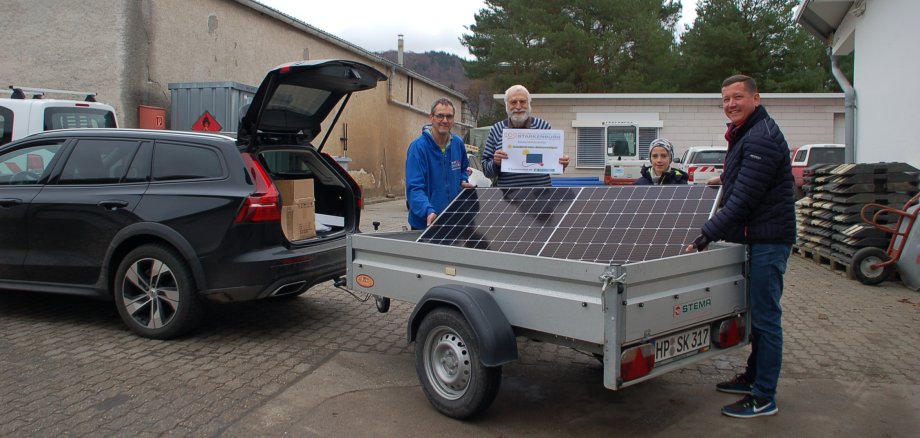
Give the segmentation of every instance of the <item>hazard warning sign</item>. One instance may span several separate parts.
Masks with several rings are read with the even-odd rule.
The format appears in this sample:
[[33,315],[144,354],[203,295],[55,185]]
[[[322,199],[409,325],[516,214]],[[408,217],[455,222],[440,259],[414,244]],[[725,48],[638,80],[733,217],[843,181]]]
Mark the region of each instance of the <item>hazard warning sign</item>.
[[199,131],[207,131],[218,132],[222,130],[222,127],[211,114],[207,111],[205,111],[192,127],[192,130]]

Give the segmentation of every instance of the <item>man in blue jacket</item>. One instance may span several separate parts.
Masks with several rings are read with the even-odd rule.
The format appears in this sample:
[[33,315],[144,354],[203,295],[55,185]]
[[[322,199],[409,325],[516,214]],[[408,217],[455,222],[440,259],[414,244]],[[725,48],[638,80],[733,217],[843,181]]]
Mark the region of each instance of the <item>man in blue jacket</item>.
[[730,122],[725,136],[729,145],[721,177],[722,193],[720,208],[702,227],[701,234],[687,249],[703,251],[711,241],[722,240],[749,245],[750,259],[749,289],[752,324],[752,351],[748,358],[746,371],[729,381],[717,384],[717,391],[746,395],[741,400],[722,408],[722,413],[731,417],[747,418],[778,413],[775,396],[782,360],[783,339],[780,301],[783,289],[783,278],[791,248],[795,241],[795,220],[792,176],[788,146],[780,129],[762,106],[755,81],[747,76],[737,75],[727,78],[722,85],[723,109]]
[[410,144],[407,154],[406,167],[406,187],[409,210],[408,221],[413,230],[423,229],[430,225],[463,188],[472,188],[476,186],[468,182],[468,158],[464,143],[460,137],[451,133],[455,115],[454,105],[449,99],[442,98],[433,103],[429,116],[430,125],[423,127],[421,135]]

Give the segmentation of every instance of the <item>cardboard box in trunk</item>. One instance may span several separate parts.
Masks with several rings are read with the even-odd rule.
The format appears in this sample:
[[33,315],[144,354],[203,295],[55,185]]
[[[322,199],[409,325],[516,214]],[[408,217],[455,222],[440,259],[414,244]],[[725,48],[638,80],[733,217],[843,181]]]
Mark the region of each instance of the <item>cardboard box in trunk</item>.
[[281,202],[283,206],[289,206],[294,205],[297,200],[308,198],[315,199],[314,188],[314,184],[312,179],[301,179],[297,180],[277,180],[273,182],[281,194]]
[[313,197],[305,198],[296,199],[292,205],[284,205],[282,208],[282,214],[281,223],[283,231],[288,240],[295,241],[311,238],[316,236],[315,214],[315,202]]

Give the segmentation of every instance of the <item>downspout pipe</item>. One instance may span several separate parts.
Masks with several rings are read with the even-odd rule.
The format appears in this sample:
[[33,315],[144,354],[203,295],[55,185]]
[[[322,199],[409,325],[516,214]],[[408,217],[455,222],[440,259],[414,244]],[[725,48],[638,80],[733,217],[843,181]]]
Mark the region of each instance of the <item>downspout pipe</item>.
[[855,163],[855,123],[856,101],[856,92],[840,68],[839,63],[839,56],[833,55],[830,46],[827,51],[831,61],[831,69],[834,77],[840,86],[844,93],[845,99],[845,163]]

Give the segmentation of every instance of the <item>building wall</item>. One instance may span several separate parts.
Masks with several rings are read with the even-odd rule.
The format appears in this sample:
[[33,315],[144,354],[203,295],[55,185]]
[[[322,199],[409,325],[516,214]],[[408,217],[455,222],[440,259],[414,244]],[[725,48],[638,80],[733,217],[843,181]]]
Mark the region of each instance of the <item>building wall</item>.
[[[670,95],[632,95],[628,97],[609,95],[567,97],[563,95],[549,95],[533,94],[532,99],[533,114],[550,122],[554,129],[564,130],[565,153],[572,157],[573,163],[565,172],[566,176],[603,176],[603,169],[593,168],[580,168],[575,164],[577,132],[572,123],[577,119],[618,120],[623,121],[633,118],[639,118],[644,121],[657,121],[659,126],[659,136],[671,140],[675,147],[675,154],[679,156],[690,147],[696,146],[725,145],[724,134],[727,120],[722,109],[720,96],[716,94]],[[778,95],[762,94],[762,103],[781,128],[791,148],[811,143],[843,143],[842,132],[835,130],[835,114],[839,118],[844,111],[842,94],[826,94],[797,96],[788,94]]]
[[[131,67],[125,62],[127,47],[131,42],[125,36],[126,16],[132,13],[137,3],[111,0],[88,0],[84,2],[64,2],[56,0],[0,0],[0,38],[4,43],[4,58],[0,65],[0,77],[4,82],[1,86],[13,85],[42,88],[98,92],[98,101],[113,104],[118,110],[122,97],[121,82]],[[63,98],[75,98],[72,96],[47,96]],[[123,114],[119,114],[119,122],[123,121]]]
[[920,2],[913,0],[871,0],[865,2],[865,10],[862,15],[848,14],[846,20],[853,22],[846,25],[855,27],[855,47],[854,86],[856,93],[856,125],[855,158],[857,162],[902,161],[920,169],[920,142],[915,132],[910,128],[920,125],[920,117],[916,107],[920,97],[920,89],[916,85],[920,62],[917,49],[917,41],[920,34],[915,20],[920,14]]
[[[273,16],[267,8],[248,0],[14,0],[0,0],[0,37],[10,49],[0,67],[0,77],[12,85],[98,92],[98,100],[115,106],[121,127],[138,127],[138,104],[170,109],[168,83],[233,81],[258,86],[268,70],[280,64],[303,59],[345,58],[365,62],[386,74],[390,80],[379,83],[377,89],[354,94],[323,149],[333,155],[346,155],[352,160],[348,167],[365,190],[365,196],[403,195],[405,186],[404,168],[407,145],[419,134],[432,101],[444,96],[453,100],[458,114],[462,114],[462,96],[329,35],[317,35],[305,31],[291,18]],[[343,147],[344,125],[348,126],[347,152]],[[329,128],[328,120],[316,144]]]

